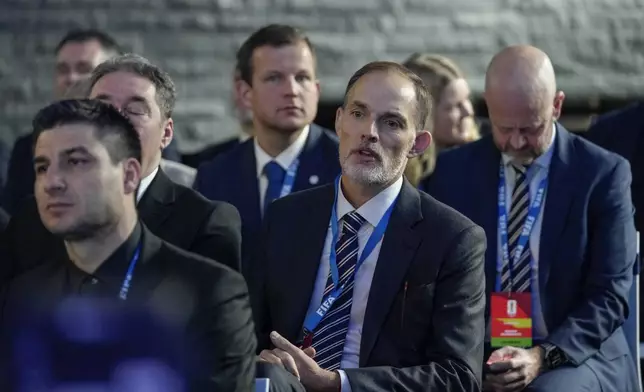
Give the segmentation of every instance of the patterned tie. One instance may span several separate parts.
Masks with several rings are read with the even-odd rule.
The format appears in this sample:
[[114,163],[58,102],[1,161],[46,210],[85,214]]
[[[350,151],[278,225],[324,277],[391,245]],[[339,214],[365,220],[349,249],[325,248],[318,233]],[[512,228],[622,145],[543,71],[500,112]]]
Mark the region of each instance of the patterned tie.
[[264,167],[263,171],[266,176],[268,180],[268,184],[264,200],[264,212],[271,202],[279,198],[283,184],[286,172],[278,163],[274,161],[269,161]]
[[[512,264],[517,246],[519,237],[523,229],[530,206],[529,185],[526,179],[526,175],[527,167],[517,167],[513,165],[512,166],[516,173],[516,183],[512,195],[512,201],[508,224],[508,250],[510,258],[510,264]],[[530,287],[531,277],[530,264],[531,260],[529,242],[524,248],[520,258],[515,266],[507,264],[503,266],[501,281],[501,289],[504,293],[508,291],[515,292],[530,292]],[[510,280],[510,270],[512,275]]]
[[[342,234],[336,245],[336,260],[338,268],[339,284],[346,284],[342,292],[315,330],[312,345],[316,351],[315,360],[320,367],[327,370],[339,369],[350,318],[354,282],[354,273],[358,258],[359,247],[357,233],[366,220],[354,211],[344,216]],[[323,295],[324,299],[334,287],[330,271]]]

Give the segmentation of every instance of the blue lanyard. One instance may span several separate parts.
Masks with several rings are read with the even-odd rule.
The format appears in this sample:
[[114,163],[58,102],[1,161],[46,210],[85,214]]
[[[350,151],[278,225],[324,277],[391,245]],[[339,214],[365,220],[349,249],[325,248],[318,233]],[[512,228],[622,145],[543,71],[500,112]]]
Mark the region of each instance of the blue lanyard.
[[[342,294],[346,283],[341,286],[339,284],[339,272],[338,272],[336,247],[339,229],[337,213],[336,209],[337,207],[338,192],[340,187],[340,176],[338,176],[336,181],[335,192],[335,197],[331,213],[331,222],[330,222],[332,233],[329,261],[332,280],[335,288],[324,298],[318,309],[309,313],[306,318],[304,324],[304,330],[305,334],[309,334],[313,332],[330,309],[337,298]],[[396,203],[396,199],[388,208],[370,236],[361,254],[359,255],[357,263],[353,273],[353,278],[363,262],[364,262],[384,236],[393,208]],[[348,278],[347,282],[352,280]]]
[[279,198],[286,196],[291,193],[299,165],[299,158],[296,158],[287,169],[280,194]]
[[141,247],[140,242],[137,248],[132,259],[131,260],[119,294],[119,297],[122,301],[127,299],[131,283],[133,276],[134,270],[139,258]]
[[[498,205],[498,230],[500,234],[501,244],[500,256],[497,260],[497,278],[495,284],[496,293],[501,291],[501,277],[503,266],[510,262],[507,226],[508,222],[506,203],[506,189],[505,168],[501,161],[499,174]],[[521,233],[518,239],[515,253],[510,268],[510,279],[512,279],[512,268],[519,260],[525,248],[528,244],[530,234],[539,215],[541,210],[547,185],[547,175],[540,182],[534,199],[531,204]],[[528,181],[532,177],[525,175]],[[529,184],[527,184],[529,195]],[[533,257],[531,263],[535,262]],[[531,170],[528,174],[532,174]]]

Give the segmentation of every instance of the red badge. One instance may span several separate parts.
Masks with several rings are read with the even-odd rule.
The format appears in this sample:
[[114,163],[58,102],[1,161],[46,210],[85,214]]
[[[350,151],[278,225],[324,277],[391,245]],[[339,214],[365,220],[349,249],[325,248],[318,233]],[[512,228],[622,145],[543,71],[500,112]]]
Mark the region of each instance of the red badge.
[[491,343],[492,347],[514,346],[515,347],[532,347],[531,293],[492,293],[491,298]]

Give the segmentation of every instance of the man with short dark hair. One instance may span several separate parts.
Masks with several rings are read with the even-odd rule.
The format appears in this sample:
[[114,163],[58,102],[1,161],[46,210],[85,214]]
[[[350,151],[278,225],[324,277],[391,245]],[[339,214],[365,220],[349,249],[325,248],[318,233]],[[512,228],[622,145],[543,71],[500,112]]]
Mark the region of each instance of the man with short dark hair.
[[204,164],[199,168],[194,188],[210,199],[230,202],[238,208],[243,221],[243,262],[247,261],[256,247],[263,213],[270,202],[284,195],[331,182],[340,171],[337,159],[337,139],[333,133],[312,123],[317,113],[320,89],[316,74],[315,54],[311,43],[303,32],[293,27],[284,25],[268,25],[253,33],[240,48],[237,55],[237,65],[241,78],[240,86],[242,99],[253,115],[254,138]]
[[300,383],[308,391],[467,391],[480,391],[484,328],[484,276],[485,232],[468,219],[413,187],[403,176],[408,159],[422,153],[430,145],[431,135],[425,128],[431,103],[427,88],[415,74],[397,63],[373,62],[358,70],[348,83],[343,106],[337,112],[335,125],[339,138],[339,160],[343,170],[335,183],[290,195],[273,203],[266,215],[260,257],[252,262],[249,282],[261,359],[270,364],[259,368],[272,379],[285,379],[282,367],[292,374],[290,384],[296,389]]
[[56,47],[55,87],[54,91],[56,99],[61,99],[72,86],[79,82],[88,78],[96,67],[105,60],[120,54],[122,50],[114,39],[103,32],[89,29],[91,30],[74,30],[65,35]]
[[[132,123],[112,106],[95,100],[72,100],[55,103],[41,110],[34,119],[35,152],[34,165],[36,174],[35,193],[39,215],[46,229],[64,242],[66,256],[51,253],[47,262],[15,278],[7,288],[3,320],[5,326],[22,312],[47,312],[61,304],[68,297],[86,297],[104,301],[124,301],[126,305],[143,306],[165,316],[170,324],[185,331],[187,347],[197,359],[195,370],[188,377],[188,390],[249,391],[253,384],[255,369],[255,340],[247,288],[241,275],[214,261],[179,249],[155,236],[137,217],[136,198],[142,171],[141,165],[142,149],[138,131]],[[4,337],[12,341],[13,331],[4,329]],[[91,377],[97,374],[88,371],[86,376]],[[116,356],[128,354],[115,351]],[[81,343],[77,342],[72,347],[77,348]]]
[[[141,182],[137,189],[136,204],[140,217],[150,230],[164,240],[178,247],[220,262],[235,270],[240,270],[241,244],[241,223],[238,211],[228,203],[208,200],[190,188],[178,184],[170,180],[161,164],[161,150],[172,139],[173,127],[172,114],[175,102],[174,84],[168,74],[144,58],[134,55],[124,55],[105,61],[95,69],[88,84],[90,97],[109,103],[131,120],[138,132],[143,150],[141,164]],[[7,237],[11,263],[0,263],[0,279],[11,276],[41,263],[62,245],[44,231],[35,210],[34,203],[25,203],[25,207],[10,222]],[[36,247],[27,245],[39,240],[43,245]]]

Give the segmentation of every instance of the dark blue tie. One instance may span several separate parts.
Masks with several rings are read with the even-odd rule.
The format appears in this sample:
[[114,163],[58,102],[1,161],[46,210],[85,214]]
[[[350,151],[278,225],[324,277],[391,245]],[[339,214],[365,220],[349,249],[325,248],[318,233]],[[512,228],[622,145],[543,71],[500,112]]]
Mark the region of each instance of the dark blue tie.
[[[336,259],[340,284],[345,286],[341,294],[333,304],[331,308],[315,329],[312,344],[316,351],[315,360],[320,367],[327,370],[339,369],[350,318],[354,283],[354,273],[358,258],[359,247],[358,242],[358,231],[365,221],[357,212],[353,211],[343,217],[342,234],[336,245]],[[322,298],[324,299],[334,287],[330,271]]]
[[531,256],[530,252],[529,241],[524,248],[520,258],[515,265],[513,263],[518,242],[519,237],[522,231],[528,214],[530,201],[529,188],[529,184],[526,178],[526,173],[527,169],[523,166],[519,167],[512,165],[516,175],[516,181],[512,196],[512,201],[508,223],[508,250],[510,258],[510,265],[504,265],[501,280],[501,287],[503,292],[509,291],[514,292],[529,292],[531,279]]
[[278,163],[274,161],[269,161],[264,167],[263,171],[266,176],[268,180],[268,185],[265,196],[264,201],[264,212],[270,203],[275,200],[279,198],[283,184],[286,172]]

